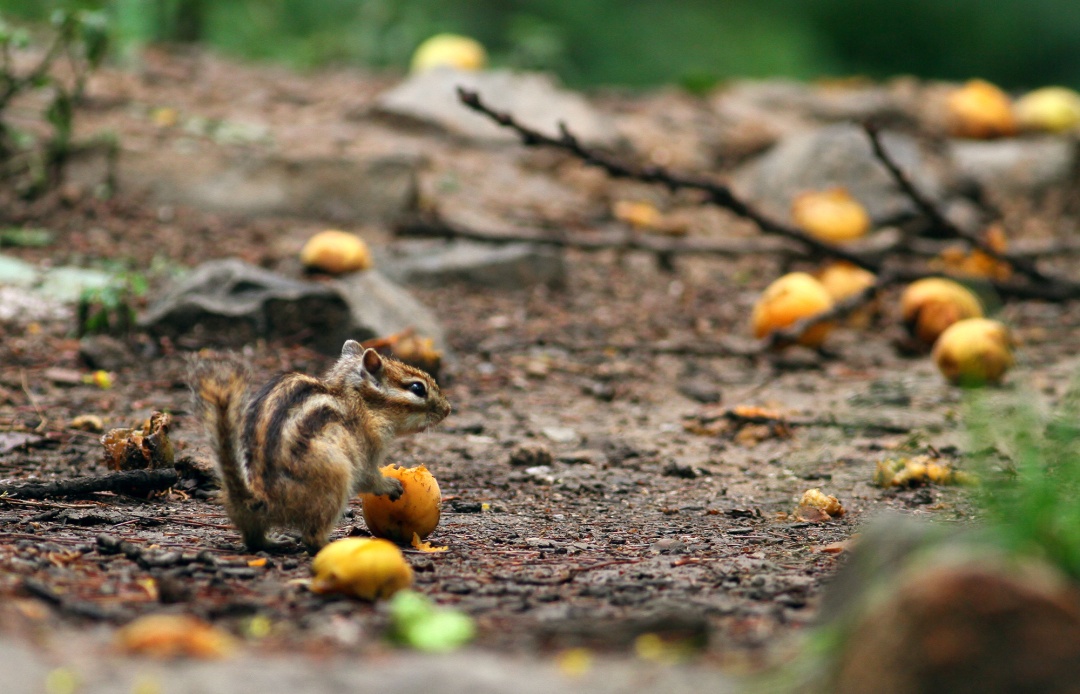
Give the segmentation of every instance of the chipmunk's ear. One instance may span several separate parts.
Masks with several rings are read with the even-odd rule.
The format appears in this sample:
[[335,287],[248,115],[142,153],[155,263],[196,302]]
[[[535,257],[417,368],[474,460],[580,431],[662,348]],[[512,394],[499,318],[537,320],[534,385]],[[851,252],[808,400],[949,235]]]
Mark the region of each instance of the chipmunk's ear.
[[362,363],[363,371],[377,378],[382,377],[383,363],[382,358],[376,350],[368,348],[363,352]]
[[344,343],[341,355],[344,357],[349,356],[359,356],[363,351],[361,346],[357,341],[349,339]]

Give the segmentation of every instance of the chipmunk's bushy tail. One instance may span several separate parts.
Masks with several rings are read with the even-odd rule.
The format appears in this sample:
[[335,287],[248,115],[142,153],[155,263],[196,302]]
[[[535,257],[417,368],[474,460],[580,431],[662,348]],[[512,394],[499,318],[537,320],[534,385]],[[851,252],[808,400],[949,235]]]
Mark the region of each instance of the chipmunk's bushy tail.
[[249,368],[237,357],[216,357],[208,360],[193,359],[190,366],[192,388],[196,408],[210,437],[215,454],[220,478],[231,503],[251,504],[255,499],[242,462],[240,438],[244,409],[246,405],[249,379]]

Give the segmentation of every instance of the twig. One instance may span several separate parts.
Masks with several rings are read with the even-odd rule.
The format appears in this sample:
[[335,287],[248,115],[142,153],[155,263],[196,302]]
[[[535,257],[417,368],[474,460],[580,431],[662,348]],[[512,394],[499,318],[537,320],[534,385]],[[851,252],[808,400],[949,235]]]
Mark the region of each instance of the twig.
[[882,143],[878,127],[870,123],[864,123],[863,128],[869,139],[875,155],[886,168],[898,186],[935,228],[946,235],[961,239],[992,258],[1010,264],[1014,269],[1034,282],[1041,284],[1057,284],[1062,286],[1066,293],[1080,295],[1080,284],[1063,279],[1048,276],[1038,269],[1035,263],[1025,258],[1016,255],[1001,252],[985,239],[978,235],[965,231],[947,219],[930,199],[920,191],[891,156]]
[[793,247],[783,240],[769,238],[719,239],[670,238],[654,235],[645,235],[628,232],[592,232],[587,236],[559,234],[540,231],[520,231],[512,233],[487,231],[461,227],[431,216],[409,220],[397,226],[394,231],[401,236],[408,236],[471,240],[494,244],[527,243],[572,248],[589,251],[612,250],[638,250],[663,255],[706,255],[726,257],[737,257],[759,254],[780,254],[793,251]]
[[144,495],[150,492],[167,489],[179,481],[181,475],[174,469],[122,471],[98,476],[82,477],[58,480],[51,482],[33,482],[15,485],[0,485],[0,496],[10,496],[25,499],[30,498],[37,499],[76,496],[99,492],[111,492],[134,495]]
[[486,116],[498,124],[517,133],[526,147],[540,146],[556,148],[571,153],[585,163],[601,168],[612,178],[625,178],[662,185],[671,190],[694,190],[704,193],[709,202],[753,222],[764,232],[792,240],[817,255],[844,260],[870,271],[878,272],[880,268],[878,262],[815,238],[794,227],[783,224],[766,216],[737,197],[729,187],[707,179],[676,175],[659,166],[636,168],[583,145],[564,123],[560,123],[560,137],[553,137],[518,123],[511,114],[494,110],[483,102],[477,92],[458,87],[458,98],[465,106]]

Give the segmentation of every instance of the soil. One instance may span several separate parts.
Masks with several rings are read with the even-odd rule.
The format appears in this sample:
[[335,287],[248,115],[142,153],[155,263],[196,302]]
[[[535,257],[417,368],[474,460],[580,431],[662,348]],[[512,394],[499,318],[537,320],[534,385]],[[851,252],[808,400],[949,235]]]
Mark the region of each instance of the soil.
[[[958,522],[973,517],[962,489],[936,486],[883,490],[872,485],[875,464],[888,457],[928,452],[956,463],[965,444],[960,393],[945,383],[927,358],[898,351],[894,295],[871,329],[837,328],[824,355],[795,347],[779,355],[713,356],[680,346],[720,345],[745,338],[750,307],[762,288],[785,269],[781,257],[679,257],[668,271],[650,254],[570,251],[565,286],[492,291],[463,285],[414,292],[444,321],[451,349],[443,380],[455,412],[439,428],[396,444],[391,462],[429,467],[444,492],[442,521],[430,540],[449,549],[436,555],[406,549],[420,592],[475,617],[481,651],[548,657],[574,646],[630,657],[642,633],[690,645],[695,662],[729,671],[755,671],[776,658],[813,623],[823,589],[844,558],[843,545],[866,519],[889,510]],[[109,644],[115,627],[145,613],[192,612],[244,637],[248,654],[347,654],[373,658],[384,652],[385,609],[307,591],[310,557],[299,548],[256,565],[206,486],[182,485],[147,498],[105,493],[60,500],[0,499],[0,625],[15,639],[98,652]],[[360,155],[400,150],[422,154],[421,203],[518,225],[582,231],[610,226],[609,201],[644,197],[688,218],[691,234],[714,238],[751,236],[754,229],[724,213],[638,184],[614,182],[562,155],[472,143],[362,115],[390,78],[342,72],[303,76],[196,55],[154,53],[139,71],[108,70],[94,79],[80,131],[114,130],[122,141],[161,146],[186,134],[154,124],[153,108],[175,107],[181,115],[264,123],[273,142],[215,145]],[[192,417],[184,359],[190,346],[129,337],[130,357],[111,370],[112,388],[89,384],[72,321],[0,327],[0,477],[4,483],[107,473],[98,433],[73,427],[74,418],[94,414],[109,428],[139,424],[155,410],[170,411],[177,457],[208,465],[208,443]],[[150,275],[152,298],[174,269],[232,255],[287,272],[297,272],[296,250],[324,219],[234,218],[117,195],[102,201],[90,191],[66,186],[34,203],[9,202],[6,223],[45,227],[59,235],[51,248],[5,249],[5,253],[50,264],[122,265]],[[700,166],[712,124],[706,104],[674,92],[643,96],[607,95],[601,101],[640,152],[676,168]],[[1080,313],[1071,305],[1012,303],[1001,310],[1023,343],[1021,360],[1005,387],[1058,396],[1076,366],[1070,346],[1080,330]],[[294,344],[261,342],[244,349],[258,371],[320,372],[331,358]],[[812,487],[838,497],[847,513],[840,518],[803,520],[795,513],[801,494]],[[202,561],[153,567],[115,551],[115,541],[203,556]],[[800,424],[720,426],[722,412],[739,405],[767,407]],[[332,537],[367,534],[357,499]],[[400,245],[387,228],[357,228],[379,249]],[[255,637],[249,627],[256,615],[270,620],[270,631]],[[527,444],[541,453],[527,460],[514,453]]]

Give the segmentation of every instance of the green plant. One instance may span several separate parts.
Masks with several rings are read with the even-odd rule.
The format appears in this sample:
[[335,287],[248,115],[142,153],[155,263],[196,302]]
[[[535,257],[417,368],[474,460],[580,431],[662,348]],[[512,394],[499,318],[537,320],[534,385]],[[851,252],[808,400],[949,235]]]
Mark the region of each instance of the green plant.
[[136,316],[136,302],[147,292],[148,282],[143,274],[132,272],[125,272],[116,276],[115,281],[104,287],[85,290],[80,297],[77,306],[77,333],[79,337],[89,334],[127,335],[134,327]]
[[1047,559],[1074,578],[1080,578],[1080,380],[1072,386],[1061,404],[1051,412],[1038,412],[1028,398],[1025,402],[1003,401],[1000,394],[986,393],[973,394],[970,404],[969,426],[978,450],[972,455],[984,479],[976,497],[985,514],[985,522],[991,540],[1002,543],[1010,552],[1020,555],[1036,555]]
[[[5,178],[16,178],[21,192],[28,197],[33,197],[60,182],[64,166],[73,151],[73,133],[76,108],[83,97],[88,76],[100,66],[108,50],[108,28],[104,13],[81,10],[56,10],[51,19],[51,36],[42,52],[29,67],[20,69],[15,56],[30,50],[30,33],[0,18],[0,166]],[[40,113],[40,121],[45,127],[44,137],[30,128],[18,127],[12,123],[11,106],[20,97],[35,92],[45,93],[46,99]]]

